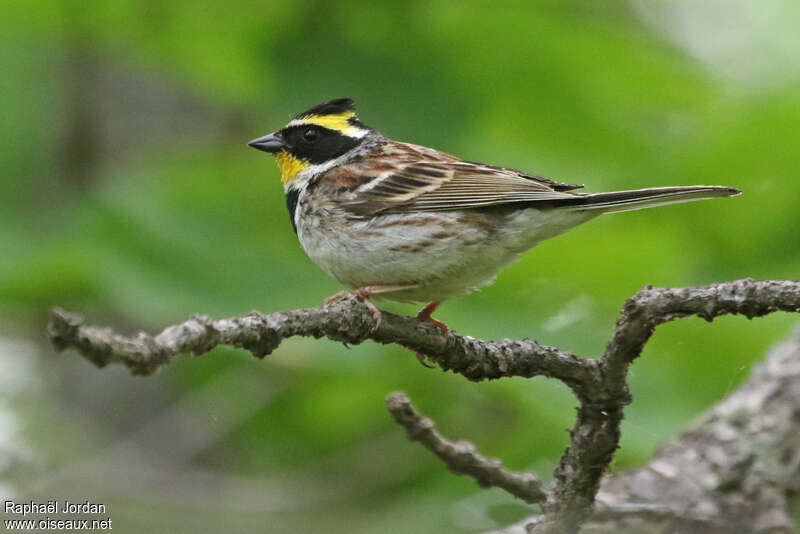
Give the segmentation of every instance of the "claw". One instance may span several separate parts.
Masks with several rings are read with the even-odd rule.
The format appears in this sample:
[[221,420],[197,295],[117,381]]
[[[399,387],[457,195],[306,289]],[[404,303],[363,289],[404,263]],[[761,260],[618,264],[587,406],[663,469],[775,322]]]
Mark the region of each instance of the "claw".
[[428,364],[425,360],[426,356],[423,354],[419,352],[415,352],[415,354],[417,358],[421,365],[427,368],[435,368],[435,366],[433,365]]
[[369,293],[363,291],[363,289],[358,289],[355,293],[357,297],[370,311],[372,315],[376,322],[374,329],[377,329],[380,325],[382,321],[382,314],[380,310],[376,307],[369,297]]

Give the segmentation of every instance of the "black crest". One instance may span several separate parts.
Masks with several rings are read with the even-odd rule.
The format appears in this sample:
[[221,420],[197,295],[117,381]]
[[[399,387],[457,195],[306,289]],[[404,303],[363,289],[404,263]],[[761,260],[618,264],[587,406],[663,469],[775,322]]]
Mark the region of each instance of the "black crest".
[[315,106],[297,115],[295,118],[296,119],[313,115],[336,115],[348,112],[355,112],[355,102],[350,98],[338,98]]

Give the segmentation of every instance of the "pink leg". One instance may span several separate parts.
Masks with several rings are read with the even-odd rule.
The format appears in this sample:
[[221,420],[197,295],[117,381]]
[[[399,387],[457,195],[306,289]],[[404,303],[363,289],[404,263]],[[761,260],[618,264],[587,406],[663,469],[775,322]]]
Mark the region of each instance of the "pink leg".
[[[440,300],[430,303],[421,310],[417,315],[418,320],[426,322],[430,322],[440,330],[445,337],[448,334],[449,330],[446,324],[433,318],[432,315],[441,304]],[[421,353],[415,352],[417,358],[423,366],[430,368],[435,366],[429,365],[425,362],[425,356]]]
[[430,322],[440,329],[443,335],[448,335],[449,330],[446,324],[433,318],[432,315],[441,304],[440,300],[430,303],[417,314],[417,319],[423,321]]

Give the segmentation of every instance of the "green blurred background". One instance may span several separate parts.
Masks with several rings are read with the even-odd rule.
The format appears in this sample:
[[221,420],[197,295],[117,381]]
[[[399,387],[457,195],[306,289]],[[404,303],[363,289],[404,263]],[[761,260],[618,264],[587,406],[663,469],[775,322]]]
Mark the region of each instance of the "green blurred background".
[[[528,253],[486,290],[445,304],[436,316],[460,332],[491,339],[529,337],[589,356],[601,354],[623,300],[645,284],[682,287],[744,277],[794,279],[800,274],[800,36],[796,1],[628,2],[541,1],[528,3],[323,1],[228,3],[207,0],[82,2],[4,0],[0,21],[1,115],[0,143],[0,492],[17,500],[66,498],[106,503],[116,532],[467,532],[498,528],[532,511],[500,491],[481,491],[471,479],[455,476],[392,423],[382,404],[389,391],[405,390],[420,409],[435,418],[446,436],[473,440],[484,453],[548,478],[566,442],[576,403],[564,386],[541,378],[480,383],[422,367],[409,351],[367,343],[350,349],[326,340],[291,339],[263,362],[240,351],[218,349],[200,358],[181,358],[153,378],[133,377],[117,366],[98,370],[72,352],[57,356],[43,339],[48,307],[57,304],[128,332],[157,330],[197,312],[218,317],[315,305],[341,288],[306,258],[290,227],[276,165],[269,156],[245,147],[248,140],[276,129],[301,110],[333,97],[354,97],[362,120],[396,139],[429,145],[469,159],[511,166],[599,191],[663,185],[718,184],[743,188],[742,197],[602,217]],[[684,320],[661,327],[631,372],[634,403],[628,410],[614,471],[639,465],[704,409],[736,386],[768,348],[787,334],[798,319],[784,315],[757,319]],[[414,307],[388,305],[395,312],[414,313]]]

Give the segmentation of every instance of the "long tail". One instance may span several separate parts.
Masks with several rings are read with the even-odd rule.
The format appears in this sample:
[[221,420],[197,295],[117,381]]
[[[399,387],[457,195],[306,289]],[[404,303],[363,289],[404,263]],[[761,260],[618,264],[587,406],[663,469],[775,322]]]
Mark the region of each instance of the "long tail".
[[588,194],[572,199],[558,203],[558,205],[571,207],[578,210],[598,210],[604,213],[610,213],[634,210],[677,203],[721,197],[735,196],[741,194],[740,190],[732,187],[699,185],[693,186],[659,187],[634,190]]

